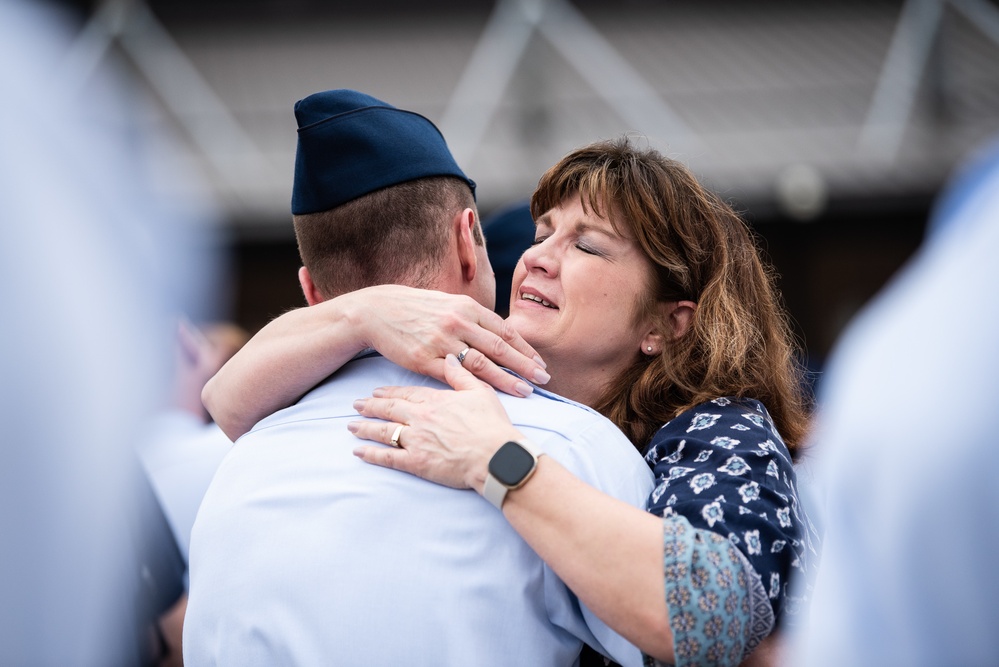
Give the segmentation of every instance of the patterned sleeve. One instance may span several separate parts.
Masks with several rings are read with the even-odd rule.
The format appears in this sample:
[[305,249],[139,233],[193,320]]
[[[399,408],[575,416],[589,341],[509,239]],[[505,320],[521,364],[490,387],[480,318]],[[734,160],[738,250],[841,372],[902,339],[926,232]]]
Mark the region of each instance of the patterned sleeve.
[[694,528],[719,535],[736,548],[757,574],[767,592],[777,627],[793,621],[803,607],[805,591],[797,592],[789,585],[795,575],[805,574],[809,557],[814,551],[811,526],[797,497],[796,480],[790,456],[763,405],[755,400],[719,398],[696,407],[663,426],[653,439],[646,456],[656,475],[656,487],[649,500],[648,510],[657,515],[682,517]]
[[[736,665],[746,658],[773,629],[774,615],[760,578],[744,556],[725,538],[713,532],[695,528],[681,516],[666,516],[664,520],[664,560],[665,594],[674,642],[676,665],[680,667],[699,665]],[[653,667],[663,664],[646,656],[645,666]]]

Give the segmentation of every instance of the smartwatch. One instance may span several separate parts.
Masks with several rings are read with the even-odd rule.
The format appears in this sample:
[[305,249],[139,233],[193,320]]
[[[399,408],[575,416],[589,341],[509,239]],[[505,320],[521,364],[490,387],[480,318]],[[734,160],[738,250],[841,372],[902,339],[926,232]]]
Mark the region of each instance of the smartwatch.
[[536,469],[538,457],[545,453],[529,440],[507,441],[493,456],[488,465],[488,471],[482,495],[497,508],[501,509],[506,496],[509,491],[520,487],[528,481]]

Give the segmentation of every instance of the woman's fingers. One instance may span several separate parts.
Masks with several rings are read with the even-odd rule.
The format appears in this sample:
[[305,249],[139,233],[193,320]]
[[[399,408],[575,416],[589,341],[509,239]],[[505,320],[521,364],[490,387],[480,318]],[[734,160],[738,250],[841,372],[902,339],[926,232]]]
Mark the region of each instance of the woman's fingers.
[[397,469],[400,464],[400,459],[405,455],[405,451],[369,446],[359,446],[353,450],[354,455],[360,458],[366,462],[385,467]]
[[368,463],[416,475],[433,482],[454,488],[473,488],[457,474],[457,468],[448,465],[436,466],[426,457],[421,457],[403,449],[397,449],[389,447],[361,446],[353,450],[354,455]]
[[[420,419],[427,419],[434,410],[432,405],[423,405],[431,400],[434,394],[453,393],[446,390],[439,390],[422,387],[384,387],[375,389],[372,397],[354,400],[353,407],[358,413],[367,418],[382,420],[391,423],[387,427],[384,423],[368,422],[351,422],[360,425],[366,439],[389,443],[393,428],[399,424],[408,425]],[[473,377],[470,379],[479,387],[486,386]]]
[[[479,327],[471,327],[464,335],[463,342],[471,349],[464,361],[463,365],[483,380],[503,391],[510,394],[518,395],[513,383],[508,380],[509,374],[499,367],[507,368],[537,384],[546,384],[550,378],[539,355],[507,323],[494,313],[488,312],[493,317],[484,317],[479,320]],[[470,357],[474,365],[469,365]]]
[[[444,381],[456,389],[474,388],[486,383],[505,393],[524,398],[533,392],[533,387],[519,377],[510,373],[496,365],[480,352],[471,348],[460,364],[454,355],[448,354],[445,359]],[[455,374],[448,369],[452,363],[463,371],[461,376],[463,383],[457,387],[452,380]],[[474,379],[479,378],[482,382]]]
[[[402,447],[403,433],[406,429],[404,424],[386,421],[382,422],[372,421],[356,421],[348,423],[348,430],[359,438],[397,447]],[[395,430],[402,426],[402,432],[396,435]],[[393,444],[393,437],[396,438]]]
[[413,474],[412,465],[412,458],[406,450],[392,448],[368,446],[360,446],[353,450],[354,455],[366,462],[372,464]]
[[391,398],[400,399],[414,403],[420,403],[424,402],[435,392],[439,390],[426,387],[412,386],[384,386],[375,388],[372,393],[372,396],[378,398]]
[[[520,366],[518,359],[524,359],[531,364],[530,368],[537,367],[544,368],[545,364],[536,350],[524,340],[516,330],[504,319],[494,312],[483,308],[479,323],[483,330],[491,333],[496,336],[496,340],[476,341],[477,347],[495,360],[515,370],[512,364]],[[523,371],[528,371],[529,367],[525,367]]]
[[[480,354],[473,354],[469,352],[464,363],[460,363],[454,355],[450,354],[446,355],[444,377],[445,381],[456,390],[468,390],[481,389],[486,385],[475,376],[481,377],[482,370],[477,371],[473,368],[477,363],[484,364],[488,361]],[[525,385],[519,392],[515,391],[506,392],[525,396],[534,390],[521,380],[498,368],[498,371],[520,384]]]
[[[385,397],[373,397],[355,400],[353,406],[361,416],[393,422],[392,427],[396,424],[407,424],[411,422],[413,403],[403,398]],[[389,437],[380,438],[373,428],[366,427],[362,430],[367,434],[374,434],[376,437],[360,436],[366,439],[389,443]],[[403,388],[386,388],[386,392],[397,391]],[[355,422],[365,426],[370,425],[370,422]],[[382,428],[385,424],[377,423],[377,427]],[[387,432],[391,435],[391,429]]]
[[404,471],[447,486],[479,489],[485,478],[484,472],[491,457],[502,443],[522,436],[511,423],[495,391],[460,365],[453,354],[448,354],[443,362],[445,377],[456,391],[417,387],[385,387],[377,389],[372,397],[355,401],[354,406],[358,413],[369,420],[350,422],[347,428],[359,438],[395,447],[360,448],[354,453],[367,462]]
[[503,369],[508,368],[529,382],[544,384],[550,379],[539,355],[502,317],[467,296],[395,286],[378,286],[364,289],[364,316],[354,316],[366,342],[392,361],[417,372],[442,380],[444,376],[443,358],[448,354],[458,355],[467,348],[468,352],[464,359],[465,367],[485,382],[508,394],[526,396],[530,387]]

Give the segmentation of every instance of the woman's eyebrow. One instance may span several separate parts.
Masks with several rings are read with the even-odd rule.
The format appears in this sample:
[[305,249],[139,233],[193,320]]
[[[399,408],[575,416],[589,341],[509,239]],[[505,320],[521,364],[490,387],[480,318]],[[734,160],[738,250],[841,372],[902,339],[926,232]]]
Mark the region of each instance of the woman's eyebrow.
[[625,240],[625,238],[616,231],[613,227],[607,228],[606,227],[593,225],[582,221],[577,221],[574,226],[576,233],[585,233],[590,232],[600,234],[608,238],[616,240]]
[[[562,224],[569,225],[575,234],[596,233],[613,240],[626,240],[626,237],[623,236],[612,227],[594,225],[581,220],[574,220]],[[537,217],[535,224],[536,230],[543,229],[550,230],[554,228],[549,212]]]

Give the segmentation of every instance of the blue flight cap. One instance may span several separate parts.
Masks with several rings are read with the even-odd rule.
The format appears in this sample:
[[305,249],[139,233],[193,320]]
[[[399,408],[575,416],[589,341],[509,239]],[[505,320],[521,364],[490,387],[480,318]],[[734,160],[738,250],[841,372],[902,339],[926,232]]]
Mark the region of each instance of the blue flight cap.
[[292,200],[292,213],[297,215],[325,211],[382,188],[425,177],[452,176],[464,180],[475,194],[475,183],[466,176],[455,162],[441,133],[431,121],[416,113],[399,109],[368,95],[353,90],[341,89],[316,93],[297,102],[294,109],[299,129]]

